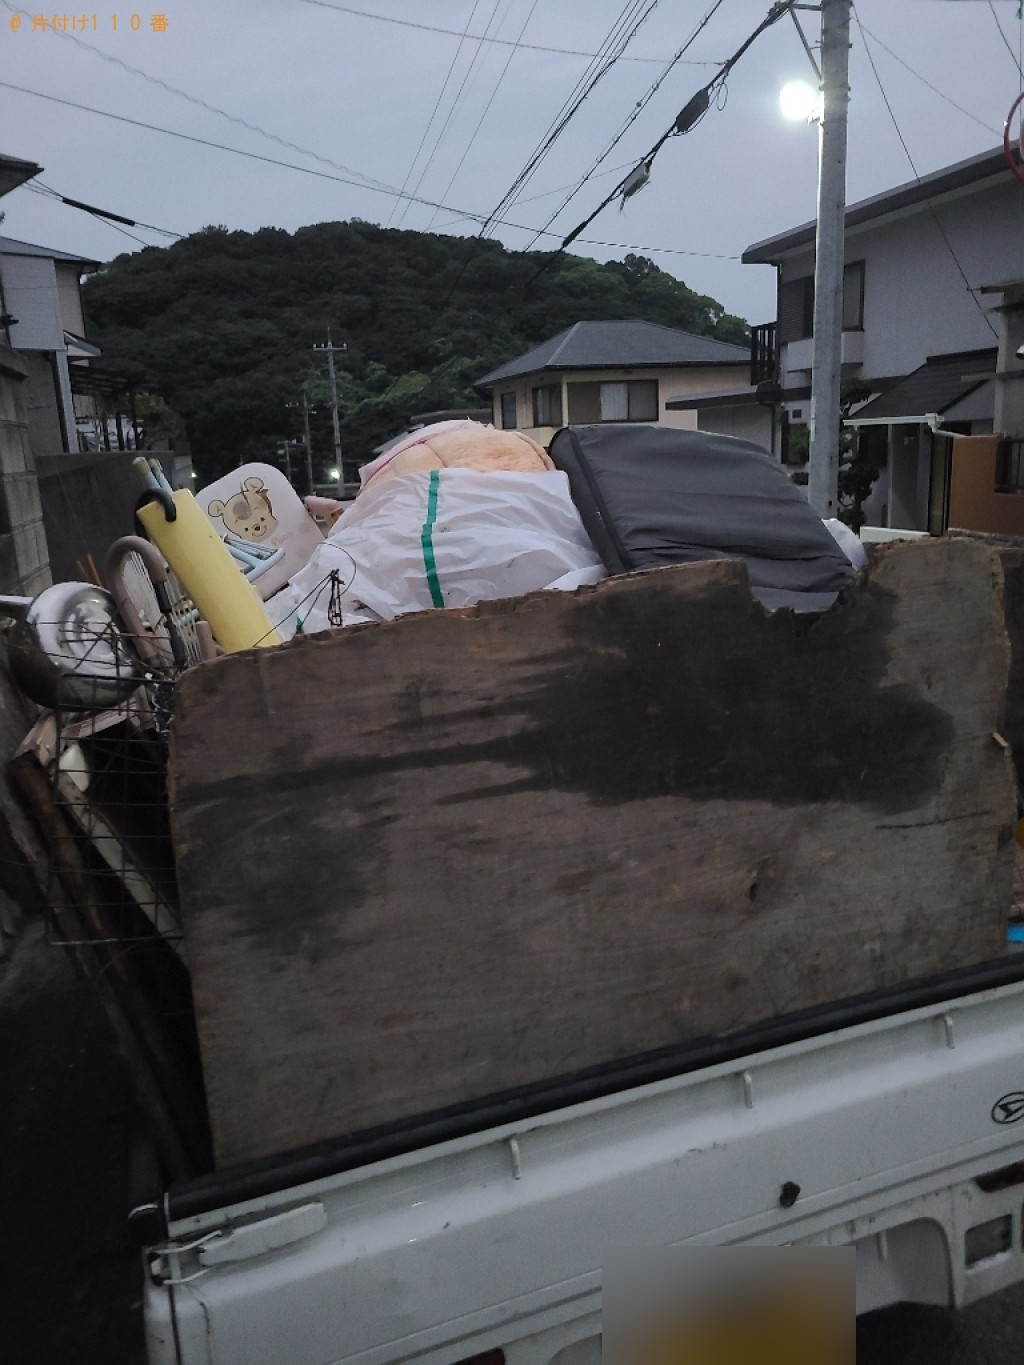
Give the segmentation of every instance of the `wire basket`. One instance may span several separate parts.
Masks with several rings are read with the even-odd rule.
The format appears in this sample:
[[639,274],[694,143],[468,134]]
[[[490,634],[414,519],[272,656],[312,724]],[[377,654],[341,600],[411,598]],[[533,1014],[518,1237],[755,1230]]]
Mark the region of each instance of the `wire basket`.
[[116,707],[54,709],[49,736],[52,752],[39,757],[47,760],[54,816],[51,844],[50,900],[59,943],[72,942],[59,928],[67,920],[62,910],[75,910],[77,923],[88,926],[86,941],[96,944],[164,945],[184,960],[184,949],[169,820],[166,772],[166,726],[173,694],[172,680],[140,685]]

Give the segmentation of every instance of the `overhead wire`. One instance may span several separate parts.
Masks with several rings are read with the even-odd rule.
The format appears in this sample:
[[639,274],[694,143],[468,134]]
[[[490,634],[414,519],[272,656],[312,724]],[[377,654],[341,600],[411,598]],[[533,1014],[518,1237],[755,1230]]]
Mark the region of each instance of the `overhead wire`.
[[636,103],[619,130],[587,170],[569,194],[549,217],[525,249],[529,250],[539,238],[544,230],[548,229],[590,180],[646,108],[668,76],[713,17],[724,0],[715,0],[683,44],[670,59],[640,100]]
[[[657,6],[659,0],[648,0],[644,6],[639,0],[624,7],[602,44],[598,55],[571,92],[521,169],[492,212],[494,219],[507,210],[529,182],[566,128],[598,84],[615,65],[639,29]],[[486,221],[480,235],[485,235],[488,227]]]
[[[477,43],[443,123],[434,141],[433,147],[412,189],[417,193],[437,155],[451,122],[467,88],[471,82],[484,49],[482,43]],[[495,0],[485,27],[485,36],[494,23],[502,0]],[[408,200],[403,210],[403,220],[409,206]],[[475,14],[478,0],[475,0],[473,13]]]
[[975,123],[997,136],[1001,135],[1001,130],[988,124],[954,100],[940,87],[934,84],[901,57],[870,29],[861,23],[862,32],[872,39],[875,44],[882,49],[910,74],[950,105]]
[[64,195],[34,177],[26,187],[100,219],[135,227],[143,228],[161,235],[180,240],[184,234],[179,233],[121,215]]
[[[153,244],[124,229],[112,220],[109,215],[102,214],[96,215],[110,227],[144,247],[148,247]],[[54,201],[60,201],[63,197],[53,193],[49,193],[42,188],[27,182],[23,188]]]
[[[229,112],[126,61],[88,42],[73,32],[57,30],[59,36],[69,39],[82,49],[101,59],[143,79],[150,84],[263,137],[287,149],[309,157],[336,170],[356,176],[372,185],[394,187],[323,155]],[[31,12],[11,4],[9,0],[0,0],[6,9],[13,14],[31,17]]]
[[435,201],[404,194],[394,187],[330,173],[247,150],[141,120],[22,86],[10,81],[0,80],[0,88],[6,88],[67,107],[90,113],[132,126],[156,132],[195,144],[227,152],[266,164],[282,167],[334,182],[344,184],[372,193],[402,198],[410,197],[431,207],[435,207]]
[[[540,0],[532,0],[519,31],[518,38],[510,49],[497,80],[493,84],[490,95],[482,112],[475,122],[469,139],[441,195],[442,200],[446,198],[451,191],[474,143],[480,134],[487,117],[504,81],[512,61],[520,49],[520,43]],[[428,232],[433,226],[439,210],[434,210],[427,224]]]
[[[400,189],[404,194],[435,120],[459,60],[471,24],[479,6],[480,0],[474,0],[473,6],[455,52],[450,63],[428,119],[423,129],[420,139]],[[392,208],[385,226],[390,226],[400,202],[396,200]],[[410,203],[407,199],[402,206],[402,214],[398,226],[403,220]],[[419,181],[412,192],[419,189]]]
[[[572,184],[565,184],[531,195],[522,197],[517,201],[519,206],[548,198],[555,194],[563,193],[567,190],[572,188]],[[610,175],[619,173],[633,166],[634,162],[620,163],[615,166],[597,173],[593,179],[604,178]],[[468,215],[461,213],[457,216],[437,224],[436,231],[441,231],[445,227],[464,220]]]
[[[625,200],[633,191],[631,184],[638,188],[645,182],[654,159],[664,144],[672,137],[687,134],[700,123],[710,107],[712,96],[721,92],[729,75],[738,62],[759,36],[793,8],[797,0],[776,0],[763,19],[719,69],[707,84],[692,97],[679,113],[674,122],[634,167],[580,224],[563,238],[558,248],[538,270],[534,280],[570,245],[577,240],[595,218],[620,194]],[[645,177],[637,182],[637,176],[642,171]]]
[[472,239],[469,250],[439,310],[439,317],[445,313],[468,270],[480,243],[516,199],[584,102],[615,63],[657,5],[660,0],[628,0],[600,46],[601,56],[593,61],[581,77],[518,174],[495,208],[491,210]]
[[[428,24],[394,16],[369,12],[344,5],[332,3],[327,0],[303,0],[308,4],[320,8],[409,28],[456,37],[462,36],[459,30]],[[524,42],[518,45],[527,50],[551,54],[593,58],[599,54],[588,51]],[[514,40],[470,34],[471,39],[496,45],[515,46]],[[626,54],[621,60],[643,63],[656,64],[665,61],[664,57],[633,56]],[[711,61],[690,61],[687,65],[702,66],[718,65]]]
[[[0,79],[0,87],[126,124],[280,168],[377,194],[403,197],[397,189],[372,186],[341,176],[199,137],[28,88]],[[659,247],[607,242],[580,237],[582,243],[632,251],[647,251],[658,253],[716,257],[716,253],[699,253]],[[481,212],[459,209],[454,206],[416,195],[415,202],[462,216],[476,222],[483,222],[487,216]],[[524,232],[535,232],[534,226],[500,218],[496,223]],[[739,259],[730,255],[723,259]],[[548,236],[559,235],[552,232]]]
[[1019,56],[1014,51],[1003,29],[992,0],[987,0],[989,9],[1002,41],[1016,67],[1019,76],[1024,82],[1024,73]]
[[[853,12],[865,51],[881,96],[899,140],[918,184],[922,182],[916,164],[901,130],[880,75],[855,6]],[[931,199],[926,197],[925,202],[929,209],[933,220],[947,248],[968,293],[974,302],[981,316],[994,336],[998,337],[998,332],[970,283],[962,264]]]

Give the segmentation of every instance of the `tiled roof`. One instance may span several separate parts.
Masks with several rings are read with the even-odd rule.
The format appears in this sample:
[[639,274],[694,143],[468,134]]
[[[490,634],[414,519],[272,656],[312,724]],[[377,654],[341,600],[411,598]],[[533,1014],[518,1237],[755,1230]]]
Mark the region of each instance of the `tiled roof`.
[[857,410],[852,419],[854,423],[867,419],[891,418],[896,423],[902,418],[916,418],[928,414],[940,415],[986,381],[987,376],[995,371],[997,353],[995,349],[956,353],[928,357],[926,362],[872,401]]
[[4,155],[0,155],[0,196],[5,195],[40,173],[42,168],[35,163]]
[[61,251],[15,240],[4,236],[0,236],[0,254],[15,255],[46,258],[60,261],[76,263],[82,266],[99,266],[99,262]]
[[579,322],[515,359],[499,367],[476,382],[480,385],[492,385],[498,382],[546,370],[747,364],[750,358],[747,348],[640,320]]
[[[999,148],[967,159],[848,206],[845,215],[846,230],[878,218],[919,205],[924,206],[948,194],[990,181],[994,184],[1005,178],[1009,184],[1014,183],[1003,150]],[[785,252],[813,244],[815,239],[815,224],[813,220],[748,246],[740,258],[745,263],[775,263]]]

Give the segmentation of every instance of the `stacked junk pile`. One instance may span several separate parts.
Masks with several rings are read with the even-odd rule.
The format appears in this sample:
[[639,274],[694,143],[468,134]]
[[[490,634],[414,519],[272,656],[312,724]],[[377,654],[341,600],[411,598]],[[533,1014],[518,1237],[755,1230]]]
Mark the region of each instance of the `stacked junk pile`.
[[[170,489],[156,467],[138,459],[140,487],[135,531],[109,547],[103,587],[59,582],[34,600],[4,599],[9,674],[32,716],[9,772],[46,843],[45,899],[54,941],[69,946],[84,973],[100,985],[172,1178],[210,1167],[210,1123],[200,1055],[202,1001],[193,998],[188,916],[182,924],[177,869],[185,845],[168,792],[168,749],[173,750],[176,694],[189,674],[192,697],[218,698],[220,658],[243,651],[317,651],[324,633],[376,630],[399,617],[554,590],[592,592],[601,579],[698,561],[742,559],[757,608],[792,620],[792,633],[830,607],[867,563],[857,537],[837,523],[822,524],[776,462],[756,447],[727,437],[641,426],[565,428],[546,451],[522,434],[466,422],[444,422],[402,438],[362,471],[362,488],[352,504],[298,497],[279,471],[264,465],[246,466],[198,493]],[[255,847],[279,847],[290,832],[260,830],[222,856],[224,882]],[[222,741],[237,753],[272,748],[270,737],[240,727]],[[339,693],[321,696],[323,729],[345,731],[345,698]],[[217,904],[220,891],[211,884],[208,897],[191,889],[196,904]],[[223,697],[224,729],[232,728],[234,698]],[[248,1155],[224,1140],[220,1160]],[[360,825],[349,820],[343,839],[359,841]],[[259,687],[263,659],[249,675]]]

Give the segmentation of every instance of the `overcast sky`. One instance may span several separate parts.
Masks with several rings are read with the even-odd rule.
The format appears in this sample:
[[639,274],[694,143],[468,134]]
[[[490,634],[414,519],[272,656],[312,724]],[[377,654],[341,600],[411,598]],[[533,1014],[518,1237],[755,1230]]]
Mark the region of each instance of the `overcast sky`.
[[[0,0],[0,81],[333,176],[401,188],[454,208],[452,213],[169,136],[0,86],[0,152],[39,162],[44,186],[182,235],[212,223],[248,230],[350,218],[467,235],[479,229],[458,210],[487,214],[496,207],[588,67],[588,57],[538,47],[596,53],[622,15],[647,7],[618,0],[357,0],[344,12],[329,0],[170,0],[164,8],[106,5],[75,32],[84,11],[68,11],[68,34],[33,28],[33,12],[15,0]],[[609,206],[583,235],[609,245],[578,244],[575,250],[604,260],[639,249],[686,283],[756,323],[774,317],[774,272],[737,260],[746,245],[814,216],[817,130],[781,119],[777,92],[787,80],[813,75],[793,24],[787,17],[761,36],[732,72],[724,109],[713,108],[693,133],[665,144],[647,187],[623,207]],[[867,57],[872,54],[900,131],[920,175],[997,146],[1009,107],[1021,90],[1022,24],[1014,0],[859,0],[852,32],[848,197],[850,202],[915,178]],[[539,228],[609,142],[714,0],[661,0],[568,125],[506,216],[513,223]],[[595,177],[554,223],[564,234],[586,216],[764,16],[769,0],[721,0],[716,12],[601,168],[616,174]],[[4,198],[2,234],[103,260],[140,246],[109,226],[24,187]],[[533,232],[503,225],[492,230],[508,247],[525,248]],[[811,43],[818,42],[818,14],[800,13]],[[150,230],[131,230],[153,245],[170,240]],[[465,30],[504,42],[459,40]]]

